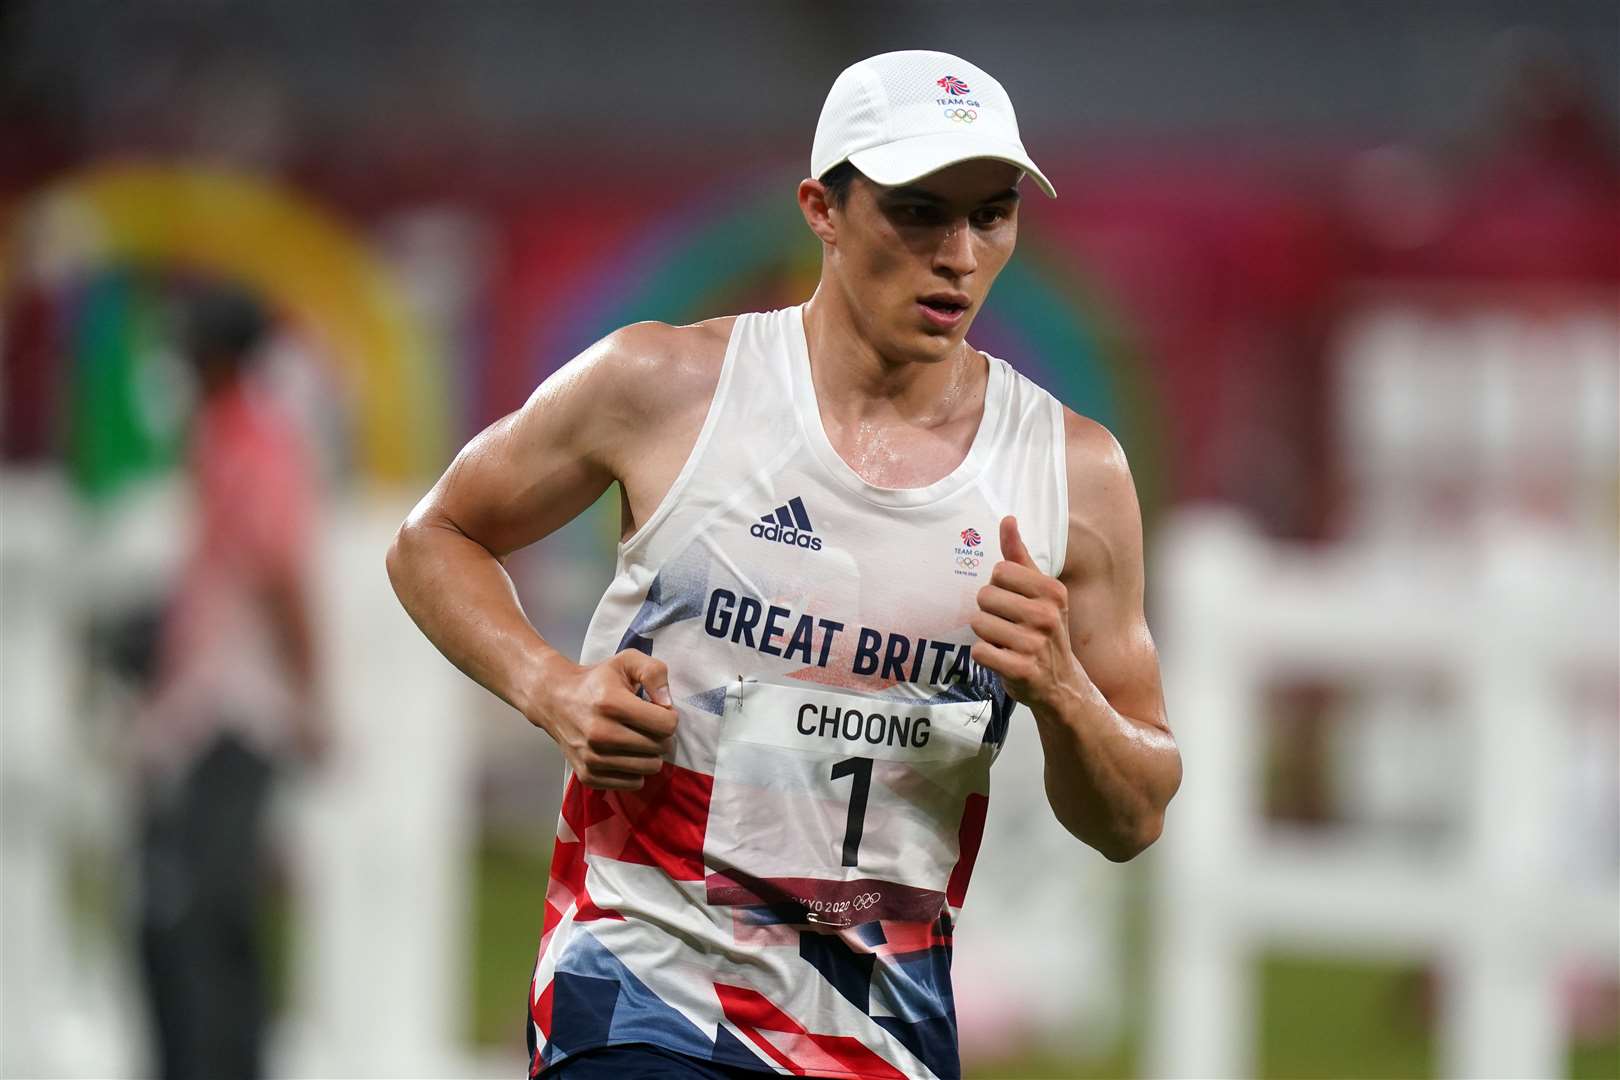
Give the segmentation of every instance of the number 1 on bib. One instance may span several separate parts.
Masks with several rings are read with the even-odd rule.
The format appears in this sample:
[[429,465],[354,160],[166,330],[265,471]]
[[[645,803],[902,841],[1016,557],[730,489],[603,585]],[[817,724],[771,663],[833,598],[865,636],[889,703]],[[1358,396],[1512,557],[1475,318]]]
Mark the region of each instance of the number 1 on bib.
[[842,850],[842,865],[850,868],[858,865],[858,854],[864,827],[864,818],[868,800],[873,762],[871,758],[853,757],[835,763],[832,767],[831,777],[834,781],[849,775],[853,778],[845,835]]

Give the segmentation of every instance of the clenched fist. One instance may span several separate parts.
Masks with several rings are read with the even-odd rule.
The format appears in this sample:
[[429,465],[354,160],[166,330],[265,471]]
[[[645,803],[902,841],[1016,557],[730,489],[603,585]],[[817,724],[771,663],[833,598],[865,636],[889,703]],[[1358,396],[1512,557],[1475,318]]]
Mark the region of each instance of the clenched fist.
[[671,752],[678,719],[669,697],[667,668],[663,662],[636,650],[625,650],[598,664],[582,666],[559,657],[547,672],[546,683],[530,721],[552,735],[580,782],[590,788],[628,790],[642,788],[645,778],[660,772],[666,755]]
[[1040,571],[1020,538],[1015,518],[1007,516],[1000,523],[1000,542],[1003,558],[993,569],[991,581],[976,594],[979,611],[969,622],[978,639],[971,648],[972,660],[998,673],[1012,696],[1036,712],[1054,707],[1064,688],[1087,679],[1071,648],[1067,589],[1059,580]]

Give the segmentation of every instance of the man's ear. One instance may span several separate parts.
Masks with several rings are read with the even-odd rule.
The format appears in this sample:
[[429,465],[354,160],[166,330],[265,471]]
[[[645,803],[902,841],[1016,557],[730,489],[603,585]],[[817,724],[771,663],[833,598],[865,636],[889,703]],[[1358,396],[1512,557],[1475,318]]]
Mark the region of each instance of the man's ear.
[[801,210],[809,227],[825,244],[836,245],[837,229],[832,217],[834,210],[829,201],[826,188],[818,179],[806,178],[799,185],[797,195]]

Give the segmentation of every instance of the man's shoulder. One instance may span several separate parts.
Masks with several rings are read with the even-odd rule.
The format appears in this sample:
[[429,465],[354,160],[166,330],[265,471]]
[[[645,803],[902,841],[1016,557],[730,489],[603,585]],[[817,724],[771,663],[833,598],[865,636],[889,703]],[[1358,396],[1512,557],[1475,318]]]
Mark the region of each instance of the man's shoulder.
[[598,370],[629,398],[660,402],[667,408],[695,397],[707,400],[718,383],[733,325],[738,316],[724,316],[684,325],[647,321],[626,325],[604,337],[593,349]]
[[608,334],[547,382],[557,393],[578,404],[568,412],[574,425],[619,478],[639,459],[655,458],[690,433],[694,441],[716,393],[735,317],[721,317],[683,326],[651,321],[629,324]]
[[1075,474],[1100,479],[1123,474],[1128,480],[1129,469],[1124,450],[1112,432],[1103,424],[1063,405],[1064,434],[1066,454],[1072,481],[1076,478]]
[[1111,431],[1098,421],[1079,414],[1065,406],[1063,410],[1069,501],[1070,563],[1074,565],[1078,547],[1077,537],[1089,537],[1112,548],[1136,535],[1136,545],[1140,543],[1140,511],[1134,483],[1124,449]]
[[626,423],[640,424],[654,414],[667,420],[672,411],[708,407],[725,361],[734,315],[674,326],[665,322],[634,322],[611,332],[577,358],[590,394],[609,409],[608,402],[618,402]]

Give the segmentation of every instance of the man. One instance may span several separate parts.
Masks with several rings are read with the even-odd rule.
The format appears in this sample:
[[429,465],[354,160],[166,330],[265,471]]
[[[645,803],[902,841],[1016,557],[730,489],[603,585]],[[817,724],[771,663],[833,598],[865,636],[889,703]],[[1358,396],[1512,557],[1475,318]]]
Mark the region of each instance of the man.
[[[945,1077],[959,1074],[948,953],[987,807],[988,769],[1008,732],[1014,700],[1029,706],[1045,750],[1047,796],[1064,826],[1114,860],[1129,859],[1154,840],[1181,774],[1143,613],[1140,518],[1125,461],[1112,437],[964,339],[1015,241],[1020,176],[1053,191],[1023,149],[1006,92],[982,69],[942,52],[898,52],[863,60],[838,77],[823,109],[798,203],[824,250],[819,288],[804,306],[677,327],[642,323],[616,331],[547,380],[524,407],[473,439],[399,531],[388,565],[402,603],[446,656],[556,739],[569,767],[529,1013],[531,1075],[716,1077],[778,1072],[847,1077]],[[618,566],[576,664],[543,642],[522,614],[500,560],[579,514],[617,480],[623,520]]]
[[252,370],[264,328],[263,315],[252,299],[230,288],[203,292],[191,312],[187,346],[201,392],[188,455],[198,525],[163,627],[154,694],[138,721],[143,807],[140,944],[161,1075],[167,1079],[259,1076],[267,1000],[260,957],[261,827],[276,759],[290,750],[314,758],[326,742],[317,693],[317,656],[309,601],[309,543],[315,491],[302,440],[293,423],[256,388]]

